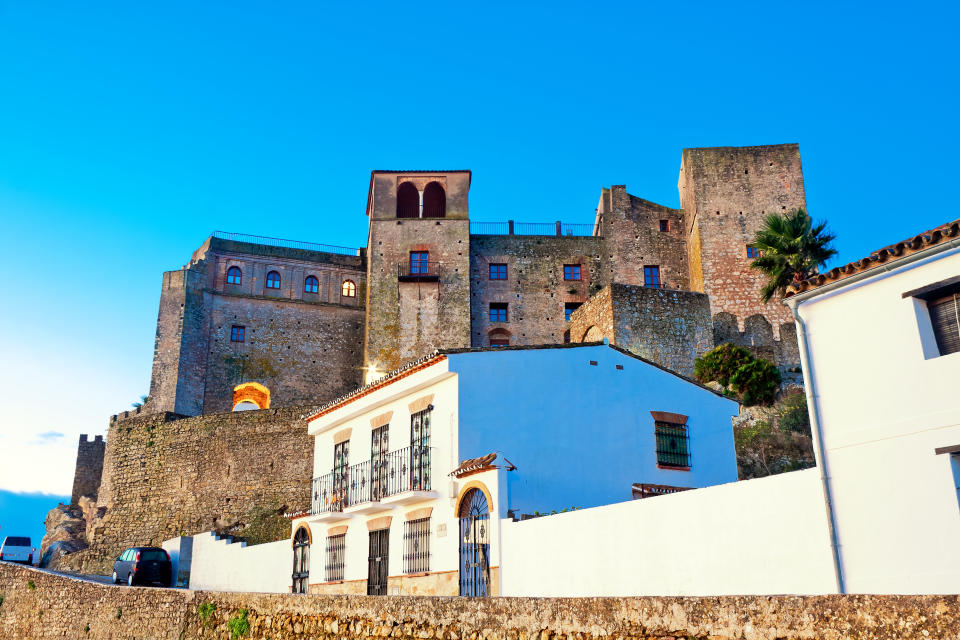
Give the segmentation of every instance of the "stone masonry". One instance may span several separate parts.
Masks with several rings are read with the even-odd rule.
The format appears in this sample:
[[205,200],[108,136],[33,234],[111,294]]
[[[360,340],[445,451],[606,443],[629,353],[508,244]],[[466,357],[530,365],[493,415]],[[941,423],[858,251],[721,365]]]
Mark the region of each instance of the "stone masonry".
[[74,638],[88,640],[190,640],[236,638],[251,640],[371,640],[375,638],[457,640],[841,640],[954,640],[960,637],[960,601],[956,595],[901,596],[837,595],[813,596],[636,597],[628,598],[445,598],[406,596],[326,596],[212,592],[96,584],[0,562],[0,637],[16,639]]
[[70,505],[78,505],[80,497],[87,496],[96,501],[100,484],[104,461],[105,444],[102,436],[97,434],[91,442],[86,434],[80,434],[76,466]]

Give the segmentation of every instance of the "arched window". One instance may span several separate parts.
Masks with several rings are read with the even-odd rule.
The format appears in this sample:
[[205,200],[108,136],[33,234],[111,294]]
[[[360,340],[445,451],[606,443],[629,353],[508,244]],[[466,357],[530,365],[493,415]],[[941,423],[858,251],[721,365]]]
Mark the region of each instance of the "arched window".
[[342,288],[342,297],[356,297],[356,284],[350,279],[343,281]]
[[397,218],[420,218],[420,196],[419,192],[414,184],[409,182],[404,182],[399,187],[397,193]]
[[441,218],[445,217],[445,192],[442,186],[436,182],[431,182],[425,188],[423,194],[423,218]]
[[299,527],[294,535],[293,544],[293,557],[292,590],[293,594],[304,594],[308,592],[308,588],[310,557],[310,539],[306,527]]
[[239,267],[233,266],[227,270],[227,284],[240,285],[242,281],[242,273]]
[[510,345],[510,339],[511,335],[509,331],[502,329],[494,329],[488,333],[489,346],[494,347],[502,347]]
[[280,289],[281,278],[280,274],[276,271],[272,271],[267,274],[266,281],[266,288],[271,289]]
[[304,288],[304,293],[313,293],[315,294],[319,292],[319,283],[318,279],[314,276],[309,276],[305,279]]

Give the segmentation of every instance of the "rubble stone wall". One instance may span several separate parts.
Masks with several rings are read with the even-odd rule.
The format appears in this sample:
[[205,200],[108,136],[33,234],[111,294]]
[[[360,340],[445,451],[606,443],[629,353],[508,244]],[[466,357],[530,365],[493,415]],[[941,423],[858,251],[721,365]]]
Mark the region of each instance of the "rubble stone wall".
[[102,435],[96,435],[93,440],[89,440],[87,434],[81,434],[79,440],[76,467],[70,504],[77,505],[81,497],[88,496],[96,501],[101,479],[104,458],[105,444]]
[[0,563],[0,633],[4,638],[111,640],[194,640],[231,637],[231,620],[238,637],[259,640],[335,639],[362,640],[377,638],[459,640],[594,640],[616,638],[643,640],[719,640],[747,638],[751,640],[862,639],[885,640],[956,639],[960,628],[960,603],[957,596],[738,596],[699,598],[455,598],[372,596],[326,596],[210,592],[94,584],[15,565]]

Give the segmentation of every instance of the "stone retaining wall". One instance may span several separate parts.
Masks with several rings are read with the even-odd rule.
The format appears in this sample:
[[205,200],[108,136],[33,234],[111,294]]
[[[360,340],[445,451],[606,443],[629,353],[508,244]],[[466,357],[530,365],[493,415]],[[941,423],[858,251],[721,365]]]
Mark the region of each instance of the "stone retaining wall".
[[[230,638],[229,622],[245,616],[250,629],[234,637],[255,640],[399,638],[403,639],[482,640],[554,640],[633,639],[716,640],[741,638],[750,640],[849,639],[905,640],[960,637],[960,599],[956,596],[866,596],[552,599],[548,598],[458,598],[277,595],[191,591],[92,584],[15,565],[0,563],[0,637],[13,639],[80,638],[87,640],[163,639],[176,640]],[[199,611],[212,609],[205,622]]]

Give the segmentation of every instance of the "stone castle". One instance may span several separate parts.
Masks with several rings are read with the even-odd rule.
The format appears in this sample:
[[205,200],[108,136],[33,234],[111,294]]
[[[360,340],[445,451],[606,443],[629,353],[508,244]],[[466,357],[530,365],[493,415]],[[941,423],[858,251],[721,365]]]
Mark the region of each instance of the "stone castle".
[[[806,207],[799,145],[684,149],[679,176],[680,210],[630,196],[623,184],[602,189],[593,224],[478,222],[469,220],[470,171],[372,171],[367,199],[368,240],[361,250],[214,232],[181,269],[163,274],[149,399],[142,409],[112,417],[105,449],[82,448],[77,468],[79,491],[96,496],[96,513],[85,513],[88,549],[72,565],[92,568],[122,547],[215,528],[243,533],[262,526],[263,514],[300,510],[309,504],[310,452],[302,416],[309,410],[436,349],[545,344],[605,339],[682,375],[692,376],[694,358],[724,341],[741,345],[787,369],[800,364],[793,323],[785,306],[758,298],[763,276],[751,270],[752,240],[765,215]],[[238,407],[262,411],[227,413]]]

